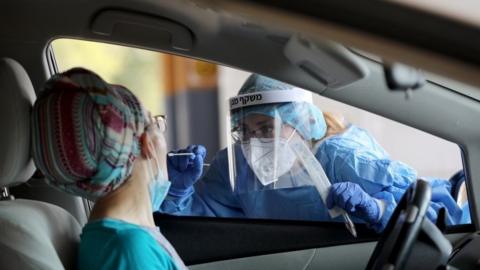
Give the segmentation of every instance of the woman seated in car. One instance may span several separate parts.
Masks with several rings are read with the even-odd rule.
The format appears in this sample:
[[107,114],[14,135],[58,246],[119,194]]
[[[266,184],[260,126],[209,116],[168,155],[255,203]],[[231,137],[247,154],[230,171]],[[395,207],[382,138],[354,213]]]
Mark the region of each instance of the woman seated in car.
[[[417,172],[406,164],[391,159],[387,153],[366,130],[353,125],[346,125],[330,115],[322,112],[312,103],[312,93],[254,73],[243,85],[238,96],[230,99],[232,142],[228,147],[217,154],[205,176],[198,181],[189,171],[198,170],[201,163],[194,160],[205,151],[203,147],[192,145],[175,153],[194,153],[190,155],[172,155],[168,159],[168,170],[172,186],[160,211],[180,215],[189,215],[330,221],[342,221],[338,209],[328,210],[337,207],[341,208],[353,217],[354,221],[366,223],[378,231],[383,230],[404,192],[418,177]],[[427,216],[435,221],[439,208],[446,207],[448,215],[447,224],[461,223],[462,212],[450,194],[450,183],[442,179],[429,179],[434,191]],[[332,184],[329,189],[322,188],[319,180],[322,176]]]
[[152,209],[158,209],[168,191],[170,183],[167,179],[165,160],[164,119],[160,117],[151,117],[136,97],[127,89],[121,86],[108,84],[97,75],[85,69],[75,68],[61,74],[53,76],[48,82],[35,103],[32,120],[33,143],[33,155],[36,166],[45,176],[49,184],[63,191],[96,201],[88,222],[82,230],[77,269],[187,269],[174,249],[156,227],[152,215]]

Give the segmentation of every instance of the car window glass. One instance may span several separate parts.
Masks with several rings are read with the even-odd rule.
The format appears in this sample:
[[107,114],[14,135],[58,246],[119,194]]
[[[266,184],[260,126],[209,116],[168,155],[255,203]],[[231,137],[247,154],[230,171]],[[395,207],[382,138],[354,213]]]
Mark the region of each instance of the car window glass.
[[[456,174],[463,169],[460,149],[456,144],[363,110],[314,94],[311,103],[301,99],[292,106],[270,106],[263,103],[248,107],[239,107],[231,111],[232,101],[251,74],[246,72],[201,61],[129,47],[78,40],[61,39],[51,42],[60,72],[80,65],[96,72],[108,82],[124,85],[134,92],[153,114],[167,114],[167,139],[169,148],[176,153],[192,144],[205,146],[206,152],[203,178],[195,179],[168,171],[172,186],[170,195],[159,210],[169,214],[226,217],[287,219],[321,221],[343,221],[340,217],[333,220],[324,205],[329,203],[322,199],[315,185],[315,170],[320,168],[337,190],[332,204],[349,209],[354,222],[378,224],[377,229],[381,230],[381,217],[393,211],[388,207],[397,203],[408,184],[420,177],[427,179],[441,195],[429,211],[429,218],[435,219],[437,210],[458,197],[458,208],[452,209],[450,224],[469,223],[467,199],[461,173]],[[326,120],[328,128],[325,132],[317,122]],[[171,156],[174,164],[186,156]],[[198,151],[191,147],[182,153]],[[306,148],[312,155],[301,154]],[[290,145],[298,141],[295,150]],[[247,90],[244,94],[253,94]]]

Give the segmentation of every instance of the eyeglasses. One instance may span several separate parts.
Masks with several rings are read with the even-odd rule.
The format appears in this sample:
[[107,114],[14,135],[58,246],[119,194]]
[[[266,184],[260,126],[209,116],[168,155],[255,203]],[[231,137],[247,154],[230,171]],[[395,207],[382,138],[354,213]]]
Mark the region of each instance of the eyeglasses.
[[266,143],[277,137],[275,133],[278,132],[277,136],[289,141],[295,133],[296,129],[292,128],[288,129],[285,129],[286,126],[282,124],[280,128],[276,129],[270,125],[265,125],[261,127],[254,130],[250,130],[246,127],[238,127],[233,129],[231,135],[235,143],[248,144],[251,138],[255,138],[262,142]]
[[245,143],[249,143],[251,137],[262,139],[269,139],[274,138],[274,127],[267,125],[254,130],[249,130],[248,128],[244,127],[239,127],[232,130],[232,136],[235,142]]
[[159,132],[163,133],[166,131],[167,127],[167,119],[166,115],[156,115],[151,117],[152,121],[153,122],[150,124],[155,124],[156,126],[159,130]]

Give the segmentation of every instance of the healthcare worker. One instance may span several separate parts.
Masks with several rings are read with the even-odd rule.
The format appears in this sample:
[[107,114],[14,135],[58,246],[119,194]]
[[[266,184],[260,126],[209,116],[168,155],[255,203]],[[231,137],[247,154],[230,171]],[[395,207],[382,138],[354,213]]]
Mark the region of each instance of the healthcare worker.
[[108,84],[91,71],[76,68],[54,76],[48,80],[45,89],[40,94],[34,106],[32,116],[32,134],[33,157],[37,168],[41,170],[49,184],[65,192],[96,201],[88,221],[82,232],[77,261],[79,270],[88,269],[187,269],[174,249],[154,224],[152,210],[159,208],[170,186],[166,173],[166,145],[163,133],[166,127],[162,117],[151,117],[132,93],[124,87]]
[[[206,150],[202,146],[194,145],[172,153],[167,162],[172,187],[160,210],[167,213],[183,215],[285,219],[327,221],[343,219],[335,214],[328,209],[342,208],[357,222],[364,222],[379,232],[383,230],[404,192],[417,178],[417,171],[402,162],[391,160],[388,154],[365,130],[353,125],[346,127],[329,115],[321,112],[312,102],[312,93],[263,76],[252,74],[239,91],[239,95],[230,100],[231,144],[217,154],[205,176],[199,180],[184,172],[198,172],[200,163],[192,161]],[[427,216],[435,221],[439,208],[446,207],[448,213],[448,224],[457,224],[462,214],[449,192],[449,182],[439,179],[431,179],[433,190],[432,202]],[[331,185],[328,189],[322,186],[321,178],[327,178]]]

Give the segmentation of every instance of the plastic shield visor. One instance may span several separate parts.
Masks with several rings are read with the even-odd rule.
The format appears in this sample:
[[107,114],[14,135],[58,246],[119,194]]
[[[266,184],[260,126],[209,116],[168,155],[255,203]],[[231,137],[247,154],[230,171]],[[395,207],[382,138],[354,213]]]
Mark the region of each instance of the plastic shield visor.
[[[282,193],[285,194],[298,188],[307,187],[312,188],[317,191],[325,206],[331,183],[316,156],[316,150],[320,142],[319,134],[325,134],[325,130],[319,131],[319,125],[314,125],[316,112],[312,110],[311,95],[309,100],[301,91],[296,95],[287,97],[284,93],[294,91],[271,91],[264,93],[254,93],[230,99],[231,110],[227,119],[229,126],[227,137],[231,139],[228,146],[230,182],[234,193],[240,194],[282,189]],[[340,215],[344,217],[351,234],[356,235],[353,223],[343,210],[336,208],[327,211],[331,219]],[[277,95],[271,94],[282,94],[281,98]],[[288,201],[288,195],[284,198]]]
[[[311,134],[315,133],[309,124],[311,120],[309,108],[311,107],[311,93],[300,89],[295,89],[288,91],[274,91],[253,93],[236,97],[230,99],[230,114],[227,118],[227,122],[230,126],[227,138],[231,139],[228,150],[229,156],[229,172],[232,189],[238,193],[244,193],[270,189],[291,188],[305,186],[316,186],[312,176],[315,171],[304,166],[314,166],[323,173],[323,169],[312,152],[315,142],[311,140]],[[304,157],[308,151],[310,159]],[[326,200],[326,194],[321,194],[323,199]],[[323,188],[321,193],[325,193],[326,188]]]

